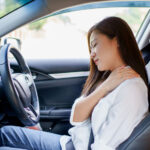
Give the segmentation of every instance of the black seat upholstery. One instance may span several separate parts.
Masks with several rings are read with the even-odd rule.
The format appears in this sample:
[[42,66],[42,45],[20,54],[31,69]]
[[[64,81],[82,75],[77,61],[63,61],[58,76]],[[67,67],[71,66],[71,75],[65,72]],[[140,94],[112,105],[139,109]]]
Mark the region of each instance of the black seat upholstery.
[[[116,150],[150,150],[150,113],[148,113],[146,117],[137,125],[131,134],[129,138],[119,145]],[[145,63],[146,66],[148,63],[150,63],[150,44],[149,44],[141,50],[143,59],[144,59]],[[147,71],[147,75],[148,73],[150,77],[150,67],[148,68],[146,67]],[[150,94],[149,96],[149,105],[150,103]],[[150,79],[149,81],[149,89],[150,87]],[[150,111],[150,106],[149,109]]]
[[147,65],[149,63],[150,59],[150,43],[147,45],[141,50],[143,59],[144,59],[145,65]]
[[120,144],[116,150],[150,150],[150,112],[139,124],[133,131],[129,138],[121,144]]

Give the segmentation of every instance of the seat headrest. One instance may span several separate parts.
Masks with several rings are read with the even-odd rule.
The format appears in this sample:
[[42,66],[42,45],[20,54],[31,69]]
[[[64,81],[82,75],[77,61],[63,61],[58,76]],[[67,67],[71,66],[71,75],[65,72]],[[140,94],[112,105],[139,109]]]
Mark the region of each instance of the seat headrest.
[[142,52],[142,56],[146,65],[150,62],[150,43],[144,47],[141,51]]
[[148,82],[150,85],[150,43],[147,45],[141,50],[143,59],[144,59],[145,64],[145,68],[147,72],[148,78]]

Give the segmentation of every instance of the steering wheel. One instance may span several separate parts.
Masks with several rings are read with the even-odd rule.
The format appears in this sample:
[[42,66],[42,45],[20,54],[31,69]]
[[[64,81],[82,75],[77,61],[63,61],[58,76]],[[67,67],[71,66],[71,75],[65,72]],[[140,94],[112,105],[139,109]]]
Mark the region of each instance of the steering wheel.
[[[28,126],[32,126],[38,123],[39,121],[39,116],[40,112],[39,105],[39,101],[36,88],[35,85],[31,72],[28,66],[23,57],[17,49],[10,44],[5,44],[5,45],[1,47],[0,54],[0,67],[1,79],[4,91],[8,100],[8,101],[13,109],[15,111],[16,115],[23,125]],[[13,73],[11,72],[10,63],[8,60],[8,54],[9,52],[14,56],[18,63],[20,70],[21,68],[21,73]]]

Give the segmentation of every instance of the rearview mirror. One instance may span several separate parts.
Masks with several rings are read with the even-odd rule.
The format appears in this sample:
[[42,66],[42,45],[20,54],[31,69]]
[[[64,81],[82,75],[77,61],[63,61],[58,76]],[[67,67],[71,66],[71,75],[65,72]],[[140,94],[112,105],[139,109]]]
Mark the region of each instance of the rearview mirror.
[[10,37],[8,37],[4,39],[4,44],[8,44],[9,43],[13,45],[15,47],[20,51],[21,49],[21,40],[16,38]]

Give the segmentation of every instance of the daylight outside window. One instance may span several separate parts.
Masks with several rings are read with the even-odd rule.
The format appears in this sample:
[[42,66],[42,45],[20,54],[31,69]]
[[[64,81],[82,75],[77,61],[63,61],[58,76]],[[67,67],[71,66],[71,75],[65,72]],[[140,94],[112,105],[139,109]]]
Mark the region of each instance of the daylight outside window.
[[49,59],[62,58],[69,59],[76,58],[74,59],[86,58],[90,57],[88,50],[87,39],[87,32],[91,26],[98,22],[104,18],[110,16],[116,16],[120,17],[126,21],[130,26],[135,36],[136,36],[141,24],[149,9],[150,8],[132,7],[118,7],[116,8],[99,8],[95,9],[85,10],[70,12],[49,17],[39,20],[24,26],[6,35],[5,37],[13,37],[18,38],[22,41],[21,50],[22,55],[26,58],[31,59],[29,58],[36,59],[38,58],[43,59]]

